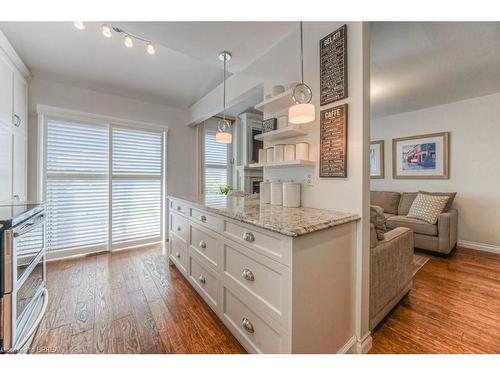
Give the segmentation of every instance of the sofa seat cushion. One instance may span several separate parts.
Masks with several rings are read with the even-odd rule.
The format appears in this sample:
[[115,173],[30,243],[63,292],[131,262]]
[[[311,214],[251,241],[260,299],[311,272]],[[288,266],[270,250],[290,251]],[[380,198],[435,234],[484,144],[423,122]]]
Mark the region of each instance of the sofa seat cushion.
[[391,218],[389,217],[397,216],[397,215],[384,212],[383,214],[386,219]]
[[379,206],[383,208],[384,212],[392,214],[398,214],[398,208],[401,195],[399,192],[381,191],[371,191],[370,197],[371,199],[370,205],[374,205]]
[[438,232],[438,228],[437,224],[430,224],[422,220],[406,217],[408,216],[392,216],[386,220],[386,226],[391,229],[399,227],[403,227],[411,229],[416,233],[421,234],[433,236],[437,236]]

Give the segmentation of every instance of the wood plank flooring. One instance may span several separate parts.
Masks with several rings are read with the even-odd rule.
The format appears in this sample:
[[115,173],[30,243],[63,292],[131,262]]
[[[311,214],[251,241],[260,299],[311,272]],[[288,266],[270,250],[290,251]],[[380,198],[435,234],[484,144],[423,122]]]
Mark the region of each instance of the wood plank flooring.
[[169,268],[166,256],[162,254],[160,244],[127,251],[94,255],[48,263],[47,282],[49,293],[49,304],[48,309],[33,342],[31,352],[36,353],[240,353],[246,352],[174,266]]
[[495,254],[459,248],[448,258],[433,257],[416,273],[412,290],[378,327],[373,334],[373,344],[371,353],[500,353],[500,254]]

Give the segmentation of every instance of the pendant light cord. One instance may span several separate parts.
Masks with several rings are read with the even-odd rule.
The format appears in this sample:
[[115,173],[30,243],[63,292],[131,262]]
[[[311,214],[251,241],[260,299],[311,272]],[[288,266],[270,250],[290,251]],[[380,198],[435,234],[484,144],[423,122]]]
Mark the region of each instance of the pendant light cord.
[[224,55],[224,68],[223,87],[223,118],[225,121],[225,110],[226,92],[226,64],[227,58],[225,54]]
[[303,64],[303,23],[304,22],[300,21],[300,36],[301,54],[301,81],[302,85],[304,83]]

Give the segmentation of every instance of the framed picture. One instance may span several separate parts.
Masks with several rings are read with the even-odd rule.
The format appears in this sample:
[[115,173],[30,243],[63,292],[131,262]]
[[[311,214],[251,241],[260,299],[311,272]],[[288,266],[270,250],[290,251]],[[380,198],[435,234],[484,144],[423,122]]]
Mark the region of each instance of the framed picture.
[[392,144],[392,153],[393,175],[394,179],[449,179],[449,132],[438,133],[415,136],[393,139]]
[[373,179],[382,179],[385,177],[384,168],[384,143],[383,139],[378,141],[374,141],[370,142],[370,177]]

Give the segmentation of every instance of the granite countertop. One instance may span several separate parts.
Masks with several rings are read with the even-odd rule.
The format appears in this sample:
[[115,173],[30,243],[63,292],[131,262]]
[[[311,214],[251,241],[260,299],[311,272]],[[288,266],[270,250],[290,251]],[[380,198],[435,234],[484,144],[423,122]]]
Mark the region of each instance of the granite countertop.
[[294,237],[302,235],[359,220],[361,218],[356,214],[328,210],[304,207],[296,208],[289,208],[281,206],[275,206],[268,204],[260,204],[259,195],[249,195],[241,197],[237,196],[212,195],[193,197],[185,197],[173,195],[170,198],[180,199],[205,210],[214,213],[249,224],[279,233],[288,236]]

